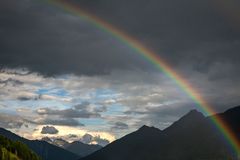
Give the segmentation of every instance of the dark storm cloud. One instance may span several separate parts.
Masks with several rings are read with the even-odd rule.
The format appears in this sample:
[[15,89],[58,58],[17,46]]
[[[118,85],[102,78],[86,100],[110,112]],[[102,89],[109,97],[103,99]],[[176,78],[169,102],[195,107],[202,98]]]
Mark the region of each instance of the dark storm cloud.
[[[84,7],[85,9],[95,13],[108,21],[125,30],[130,34],[141,40],[150,46],[171,63],[175,67],[189,66],[195,70],[202,71],[208,71],[215,62],[225,63],[232,63],[238,66],[238,62],[240,59],[238,52],[240,51],[240,30],[234,30],[232,26],[228,21],[227,12],[233,9],[226,6],[225,11],[226,17],[223,16],[219,9],[219,2],[206,0],[196,1],[186,0],[182,1],[174,0],[166,1],[160,0],[144,1],[146,0],[120,1],[113,1],[109,0],[105,1],[90,1],[85,0],[81,1],[74,1]],[[235,1],[231,1],[237,6],[240,6],[239,2]],[[237,20],[236,23],[240,23]],[[234,73],[237,71],[231,71]]]
[[[131,52],[109,36],[78,18],[46,4],[35,1],[29,1],[5,0],[0,2],[0,8],[1,12],[0,21],[1,46],[0,63],[2,67],[26,67],[32,70],[49,75],[66,73],[87,74],[98,74],[107,73],[114,69],[146,68],[146,63],[135,57],[135,61],[128,52]],[[240,34],[240,30],[233,29],[232,25],[228,20],[227,13],[231,11],[227,5],[221,13],[218,2],[205,0],[197,1],[186,0],[182,1],[174,0],[167,1],[159,0],[153,0],[149,1],[143,0],[124,1],[100,0],[91,1],[87,0],[76,1],[70,1],[95,14],[140,40],[145,44],[151,47],[174,66],[180,70],[187,67],[200,72],[208,72],[215,63],[230,63],[239,68]],[[229,76],[240,72],[237,70],[230,70]],[[234,0],[235,6],[240,4]],[[222,16],[225,11],[226,16]]]
[[[224,78],[224,75],[233,76],[240,75],[238,70],[240,57],[239,55],[240,47],[240,29],[236,31],[228,19],[235,19],[227,16],[229,16],[228,12],[232,12],[227,2],[224,8],[219,8],[219,2],[212,0],[193,1],[189,0],[180,1],[176,0],[165,1],[161,0],[153,0],[149,1],[143,0],[124,1],[110,0],[93,0],[95,1],[83,0],[80,1],[70,0],[75,4],[79,5],[86,10],[93,13],[111,23],[135,37],[154,50],[168,61],[172,66],[187,76],[191,72],[201,72],[207,75],[212,69],[216,63],[225,64],[232,64],[233,68],[223,73],[216,72],[213,78]],[[149,68],[143,60],[132,56],[131,51],[115,40],[110,36],[95,28],[79,18],[66,13],[52,6],[32,0],[30,1],[5,0],[0,2],[0,9],[1,13],[0,20],[0,49],[0,61],[1,67],[26,67],[32,70],[48,75],[68,73],[85,74],[100,74],[107,73],[115,69],[128,69],[139,68],[144,69]],[[235,6],[239,6],[238,2],[233,0],[232,2]]]
[[92,26],[78,17],[72,16],[55,7],[39,1],[19,1],[15,0],[5,1],[6,0],[0,2],[0,10],[1,14],[0,19],[0,63],[0,67],[21,67],[28,68],[32,71],[36,71],[46,75],[51,75],[67,73],[84,74],[100,74],[107,73],[114,68],[129,68],[135,60],[132,59],[135,57],[127,53],[126,49],[119,43],[107,34]]
[[41,134],[57,134],[59,132],[55,127],[51,126],[44,126],[41,131]]

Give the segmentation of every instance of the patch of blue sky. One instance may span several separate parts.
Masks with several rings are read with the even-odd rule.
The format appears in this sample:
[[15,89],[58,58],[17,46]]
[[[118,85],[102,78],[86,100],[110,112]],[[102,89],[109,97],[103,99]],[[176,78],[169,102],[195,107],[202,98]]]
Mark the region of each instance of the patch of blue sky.
[[117,115],[124,115],[124,112],[127,111],[127,107],[124,106],[120,104],[114,104],[110,106],[109,106],[106,112],[102,113],[102,115],[108,115],[112,116]]
[[45,107],[43,108],[48,107],[55,107],[59,109],[63,109],[70,108],[71,106],[71,104],[60,102],[62,101],[50,100],[52,101],[47,100],[44,100],[40,101],[36,101],[34,105],[39,106],[41,107],[39,108]]
[[96,104],[100,102],[102,102],[108,100],[117,98],[119,94],[112,90],[108,89],[96,89],[94,92],[90,93],[90,95],[92,98],[91,97],[91,102]]
[[0,113],[3,114],[17,115],[17,113],[16,109],[10,108],[12,109],[6,108],[0,108]]
[[56,96],[60,97],[64,97],[69,96],[69,94],[65,89],[59,88],[42,88],[44,89],[39,89],[39,90],[35,92],[38,94],[42,94]]
[[48,93],[50,89],[40,89],[35,92],[38,94],[47,94]]
[[116,97],[116,92],[112,90],[108,89],[97,89],[94,93],[95,98],[99,99],[103,99],[114,98]]
[[64,103],[57,101],[53,100],[55,101],[43,100],[42,101],[34,100],[22,101],[16,100],[11,100],[7,101],[4,101],[4,105],[8,106],[12,106],[7,108],[10,109],[15,110],[19,108],[19,107],[24,108],[28,108],[32,109],[49,107],[56,107],[60,109],[64,109],[70,107],[66,104],[62,104]]
[[[71,101],[72,103],[76,105],[77,104],[81,104],[89,101],[89,99],[83,98],[82,99],[82,95],[81,97],[73,98]],[[94,102],[91,98],[91,103],[95,103]]]
[[88,119],[82,119],[81,118],[80,123],[83,123],[86,127],[91,126],[95,126],[106,125],[107,123],[107,121],[103,119],[99,118],[90,118]]
[[14,113],[15,115],[17,107],[16,104],[17,103],[13,100],[4,100],[6,101],[2,101],[1,104],[2,108],[1,106],[0,111],[2,113]]

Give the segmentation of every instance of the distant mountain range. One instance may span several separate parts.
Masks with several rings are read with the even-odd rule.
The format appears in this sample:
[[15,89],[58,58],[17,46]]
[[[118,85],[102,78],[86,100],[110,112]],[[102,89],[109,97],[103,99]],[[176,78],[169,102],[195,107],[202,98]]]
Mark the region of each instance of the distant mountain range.
[[0,128],[0,135],[4,136],[13,141],[19,141],[25,144],[33,151],[37,154],[44,160],[78,160],[76,159],[85,160],[237,160],[237,157],[233,153],[220,132],[216,128],[210,120],[215,116],[220,116],[231,128],[238,136],[238,140],[240,140],[240,129],[239,125],[240,121],[240,106],[227,110],[226,112],[206,117],[201,113],[195,110],[191,111],[167,128],[163,130],[160,130],[154,127],[143,126],[136,131],[127,135],[122,138],[115,141],[103,148],[97,145],[89,145],[78,142],[69,143],[62,139],[51,139],[47,137],[40,141],[38,140],[28,140],[2,128]]
[[[194,109],[174,123],[169,127],[162,131],[158,129],[153,127],[143,126],[138,130],[120,139],[115,141],[103,148],[88,156],[81,159],[82,160],[228,160],[237,159],[224,139],[222,135],[216,128],[211,121],[212,116],[206,117],[201,113],[195,110]],[[236,107],[219,114],[217,115],[223,118],[226,122],[232,129],[236,133],[240,136],[240,126],[239,128],[240,120],[240,107]],[[240,137],[237,138],[240,140]]]
[[102,148],[102,146],[98,145],[89,144],[85,144],[79,141],[75,141],[71,143],[68,142],[60,138],[54,138],[52,139],[47,137],[43,137],[45,138],[42,138],[42,140],[67,150],[78,155],[82,157],[86,156]]
[[52,139],[45,137],[41,140],[29,140],[21,137],[5,129],[1,128],[0,129],[0,135],[1,135],[10,139],[14,141],[19,141],[25,144],[41,157],[44,160],[51,160],[55,159],[60,160],[76,160],[80,158],[88,155],[102,148],[102,146],[98,145],[91,145],[85,144],[79,141],[77,141],[70,143],[60,138]]
[[37,154],[44,160],[75,160],[81,158],[80,156],[64,149],[48,143],[44,141],[34,140],[28,140],[17,135],[9,131],[2,128],[0,128],[0,135],[4,136],[13,141],[19,141],[25,144],[32,150]]

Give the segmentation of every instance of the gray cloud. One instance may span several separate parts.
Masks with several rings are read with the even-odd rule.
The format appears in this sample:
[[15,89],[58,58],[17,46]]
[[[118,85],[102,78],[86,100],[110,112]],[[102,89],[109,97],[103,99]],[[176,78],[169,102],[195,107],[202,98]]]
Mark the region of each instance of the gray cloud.
[[86,106],[87,108],[90,104],[91,103],[86,101],[84,102],[83,102],[80,104],[74,106],[75,109],[77,110],[81,110],[86,109]]
[[81,141],[86,144],[88,144],[92,142],[93,140],[93,136],[89,134],[86,134],[81,137]]
[[[26,67],[34,71],[49,75],[56,74],[72,73],[81,74],[101,74],[108,73],[116,69],[153,69],[143,61],[133,56],[132,51],[110,37],[82,20],[81,18],[66,14],[60,10],[35,1],[29,1],[19,2],[15,0],[1,1],[1,31],[1,39],[2,43],[1,52],[0,63],[2,67]],[[111,0],[89,2],[85,0],[81,1],[71,1],[79,5],[83,8],[95,14],[123,30],[139,39],[152,48],[160,55],[164,57],[176,69],[184,72],[186,67],[195,71],[208,73],[215,63],[223,63],[232,64],[239,67],[239,40],[240,32],[233,29],[227,18],[224,18],[217,7],[216,1],[209,2],[208,0],[198,1],[193,1],[189,0],[182,2],[176,0],[168,1],[147,1],[142,0],[138,1],[109,1]],[[230,70],[230,75],[238,73],[238,70]],[[226,12],[230,12],[229,7],[225,7]],[[50,58],[54,63],[49,62]],[[235,2],[235,6],[240,4]],[[189,70],[185,75],[189,75]],[[95,58],[98,54],[102,55]]]
[[83,126],[85,125],[81,123],[77,120],[72,118],[55,119],[51,118],[53,119],[49,118],[42,118],[44,119],[39,119],[32,121],[30,121],[31,123],[41,125],[54,125],[69,126]]
[[110,143],[107,139],[103,139],[98,136],[94,137],[93,140],[97,142],[98,145],[105,146],[109,144]]
[[92,142],[96,142],[98,145],[105,146],[110,143],[109,142],[109,141],[105,139],[100,138],[102,137],[97,136],[93,136],[89,134],[86,134],[82,136],[80,140],[80,141],[84,143],[89,144]]
[[101,115],[97,113],[94,113],[85,109],[79,110],[71,109],[57,110],[57,109],[55,110],[47,108],[41,108],[37,110],[37,113],[40,115],[55,115],[60,116],[64,118],[87,118],[100,117]]
[[41,134],[57,134],[59,132],[55,127],[51,126],[44,126],[41,131]]
[[5,85],[3,86],[10,85],[17,87],[19,85],[23,85],[24,83],[18,80],[12,79],[13,78],[9,78],[5,80],[1,80],[0,78],[0,84],[1,84]]
[[0,127],[6,128],[9,129],[17,129],[21,128],[24,124],[25,123],[23,119],[20,117],[19,116],[6,114],[0,113]]
[[128,125],[122,122],[116,122],[112,128],[113,129],[119,130],[123,130],[128,129]]
[[78,136],[74,134],[70,134],[69,133],[68,138],[77,138]]
[[[122,51],[120,51],[121,45],[119,44],[109,36],[77,17],[67,14],[62,11],[46,5],[46,3],[42,3],[35,1],[29,1],[19,2],[15,0],[8,1],[2,1],[0,5],[1,7],[1,24],[0,30],[5,32],[1,32],[1,56],[0,67],[24,67],[28,68],[32,71],[36,71],[45,75],[52,75],[68,73],[85,74],[103,74],[108,73],[113,68],[122,68],[124,63],[127,69],[130,67],[132,61],[136,61],[133,56],[129,55]],[[54,60],[54,63],[53,63],[48,60]],[[100,53],[102,55],[96,58]],[[62,65],[64,62],[66,65]]]

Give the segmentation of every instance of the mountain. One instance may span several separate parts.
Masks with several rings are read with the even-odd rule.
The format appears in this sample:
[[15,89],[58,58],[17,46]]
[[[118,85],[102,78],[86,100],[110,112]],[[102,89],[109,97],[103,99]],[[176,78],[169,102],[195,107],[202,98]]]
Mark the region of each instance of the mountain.
[[64,146],[68,145],[69,143],[66,141],[60,138],[54,138],[44,137],[40,140],[45,141],[49,143],[59,147],[64,148]]
[[88,155],[102,148],[102,146],[98,145],[93,145],[85,144],[79,141],[76,141],[65,145],[64,147],[65,149],[74,153],[83,157]]
[[191,111],[174,123],[169,127],[162,131],[158,129],[153,127],[143,126],[138,130],[125,136],[122,138],[113,142],[105,147],[88,156],[81,159],[82,160],[147,160],[201,160],[216,160],[237,159],[232,153],[229,148],[222,136],[220,132],[216,130],[215,126],[212,124],[211,119],[214,116],[219,116],[223,118],[233,130],[239,133],[240,111],[240,107],[236,107],[223,113],[216,115],[206,117],[201,113],[195,110]]
[[20,142],[16,141],[12,141],[6,137],[0,136],[0,159],[3,160],[22,160],[20,159],[27,160],[40,160],[40,157],[37,155],[24,144]]
[[92,145],[94,144],[88,145],[90,144],[85,144],[79,141],[75,141],[71,143],[68,142],[60,138],[55,138],[43,137],[42,140],[54,145],[55,145],[69,151],[78,155],[82,157],[86,156],[102,148],[102,146],[98,145]]
[[80,158],[81,157],[77,155],[64,149],[48,143],[44,141],[34,140],[28,140],[17,135],[5,129],[1,128],[0,129],[0,135],[1,135],[10,139],[13,141],[19,141],[25,144],[38,155],[44,160],[75,160]]

